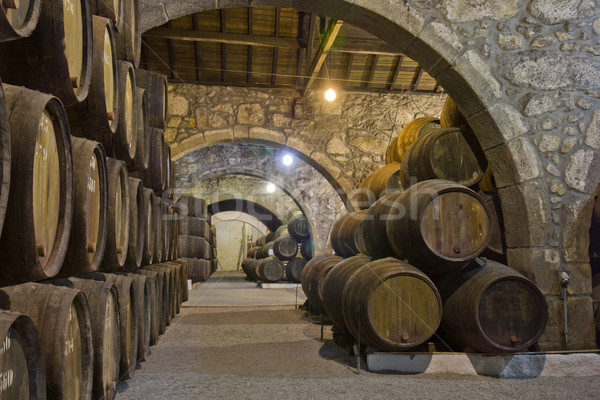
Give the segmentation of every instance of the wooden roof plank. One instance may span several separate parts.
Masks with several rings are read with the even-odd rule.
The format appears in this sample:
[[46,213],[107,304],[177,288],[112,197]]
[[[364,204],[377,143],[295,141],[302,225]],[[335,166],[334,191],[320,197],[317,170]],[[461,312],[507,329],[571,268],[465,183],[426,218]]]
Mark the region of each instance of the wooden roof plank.
[[329,50],[333,44],[338,33],[343,23],[343,21],[335,19],[331,19],[323,36],[316,54],[311,64],[308,75],[308,79],[303,89],[303,96],[311,88],[315,81],[327,56]]

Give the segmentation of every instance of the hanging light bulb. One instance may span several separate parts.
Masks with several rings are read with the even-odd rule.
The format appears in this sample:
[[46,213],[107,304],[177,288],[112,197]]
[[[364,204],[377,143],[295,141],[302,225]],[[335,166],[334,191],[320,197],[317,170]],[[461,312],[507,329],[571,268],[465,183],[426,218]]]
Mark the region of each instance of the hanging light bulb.
[[273,183],[269,182],[266,187],[267,194],[268,193],[274,193],[276,191],[276,187]]
[[324,94],[325,100],[329,101],[327,102],[332,102],[336,99],[337,95],[335,91],[331,86],[330,88],[326,90]]

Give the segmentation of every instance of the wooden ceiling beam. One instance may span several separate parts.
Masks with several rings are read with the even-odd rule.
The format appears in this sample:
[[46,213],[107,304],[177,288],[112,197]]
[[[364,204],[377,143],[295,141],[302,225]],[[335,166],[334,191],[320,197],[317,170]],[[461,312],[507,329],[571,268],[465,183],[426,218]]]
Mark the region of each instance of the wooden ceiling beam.
[[397,57],[395,66],[389,79],[386,88],[389,91],[393,89],[399,73],[400,72],[404,57],[402,56],[398,56],[400,57]]
[[308,74],[307,73],[308,78],[303,89],[302,95],[305,95],[314,83],[328,54],[328,53],[332,46],[343,23],[341,20],[331,19],[328,24],[327,28],[324,33],[319,45],[317,52],[311,64]]
[[410,86],[410,90],[412,91],[416,91],[416,89],[418,86],[423,73],[423,69],[420,67],[418,67],[416,71]]
[[[248,45],[247,50],[247,65],[246,82],[249,83],[251,82],[253,57],[252,57],[253,49],[251,45]],[[247,32],[250,37],[253,32],[253,8],[248,6],[247,10],[248,26]]]
[[[279,47],[274,47],[273,52],[272,68],[271,79],[271,84],[274,85],[276,84],[277,69],[279,52]],[[275,22],[274,37],[278,37],[280,28],[280,17],[281,11],[279,7],[277,7],[276,10]]]
[[[221,82],[225,82],[225,74],[227,66],[226,53],[226,43],[222,42],[221,45]],[[225,9],[221,9],[219,10],[220,14],[220,25],[221,33],[225,33],[226,27],[226,18]]]
[[379,56],[377,55],[372,55],[371,58],[371,63],[366,81],[362,84],[363,89],[367,89],[371,83],[372,83],[377,64],[379,60]]
[[354,53],[350,53],[349,56],[348,64],[347,65],[345,75],[344,84],[343,88],[345,89],[350,78],[351,71],[354,60]]
[[[169,60],[169,66],[171,78],[174,79],[175,77],[176,52],[173,40],[169,39],[167,39],[168,50]],[[167,23],[170,28],[171,22],[171,20]]]
[[[196,78],[197,80],[201,80],[201,67],[200,69],[202,59],[201,57],[202,51],[201,51],[199,42],[195,42],[197,43],[194,43],[194,51],[196,71]],[[193,29],[197,30],[199,26],[198,18],[198,14],[193,14],[192,17]]]

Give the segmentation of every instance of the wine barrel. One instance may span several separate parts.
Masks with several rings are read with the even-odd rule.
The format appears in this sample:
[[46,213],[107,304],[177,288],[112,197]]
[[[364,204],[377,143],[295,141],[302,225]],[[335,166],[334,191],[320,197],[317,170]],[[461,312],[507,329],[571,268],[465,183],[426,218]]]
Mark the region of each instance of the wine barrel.
[[461,268],[481,253],[488,246],[490,235],[490,212],[486,204],[477,193],[456,183],[442,180],[433,180],[418,183],[399,195],[391,207],[406,211],[397,217],[386,221],[386,229],[389,243],[398,256],[405,256],[412,265],[418,265],[420,269],[426,272],[447,272]]
[[[161,331],[162,313],[164,300],[167,300],[163,296],[163,282],[164,274],[154,271],[139,269],[134,273],[146,276],[146,278],[150,283],[150,295],[152,304],[151,309],[152,309],[150,331],[150,346],[154,345],[158,342],[158,338]],[[164,332],[165,326],[162,327],[162,332]]]
[[386,164],[392,163],[393,162],[397,162],[394,160],[394,156],[397,150],[397,147],[399,138],[400,137],[396,136],[389,142],[387,147],[386,149],[385,160]]
[[119,29],[116,35],[117,51],[119,59],[126,60],[132,63],[138,68],[141,54],[141,39],[142,33],[140,29],[141,19],[139,0],[120,0],[124,3],[123,8],[123,18],[124,20],[123,29]]
[[133,162],[130,166],[133,171],[140,171],[143,177],[143,171],[149,168],[151,142],[150,127],[150,111],[148,94],[145,89],[135,87],[135,110],[136,132],[136,153]]
[[276,231],[270,231],[266,236],[265,241],[266,239],[266,244],[271,242],[275,240],[276,238]]
[[127,255],[125,265],[127,270],[133,271],[141,266],[143,255],[146,232],[146,228],[147,216],[145,212],[144,201],[144,189],[141,180],[129,177],[128,181],[129,189],[129,239]]
[[[163,275],[163,300],[161,313],[163,321],[161,322],[161,326],[166,326],[170,325],[171,321],[174,316],[173,309],[173,302],[174,284],[172,271],[157,264],[156,265],[146,266],[142,269],[144,269],[157,272]],[[164,333],[164,329],[163,331],[160,333]]]
[[323,281],[322,295],[323,307],[325,311],[334,324],[340,328],[345,329],[345,323],[342,308],[343,303],[342,296],[346,283],[352,274],[371,261],[369,257],[362,255],[358,255],[342,260],[331,269]]
[[170,247],[172,251],[171,256],[171,260],[176,260],[179,256],[178,247],[179,227],[180,219],[179,212],[176,207],[173,207],[174,215],[173,213],[172,230],[172,235],[171,233],[172,238]]
[[145,230],[142,260],[142,265],[147,265],[152,264],[154,257],[154,242],[155,228],[154,223],[155,219],[154,214],[153,200],[154,196],[152,190],[144,187],[143,191],[144,201],[143,208],[144,226]]
[[46,399],[46,377],[42,347],[38,330],[31,318],[18,312],[0,310],[0,336],[2,340],[2,360],[1,364],[3,373],[2,386],[2,397],[8,399]]
[[164,164],[162,170],[163,175],[161,183],[162,183],[162,192],[168,191],[171,186],[171,179],[172,175],[171,168],[171,154],[170,145],[164,141],[164,132],[163,134],[163,157],[162,159]]
[[367,214],[367,210],[361,210],[361,211],[349,214],[347,216],[335,232],[335,237],[333,229],[332,232],[331,241],[333,249],[337,255],[344,257],[351,257],[358,254],[359,252],[357,244],[357,239],[362,239],[359,235],[361,232],[359,228],[361,223]]
[[[56,96],[66,105],[78,103],[87,98],[90,87],[92,72],[92,19],[88,0],[75,0],[71,1],[42,1],[39,20],[34,32],[29,37],[15,41],[0,43],[0,75],[5,83],[26,87]],[[19,4],[36,6],[39,1],[32,0],[26,1],[20,0]]]
[[461,113],[453,99],[449,95],[445,102],[441,113],[440,120],[440,126],[443,128],[447,128],[456,127],[464,129],[470,129],[469,125],[466,119],[462,113]]
[[162,231],[162,238],[163,256],[161,261],[164,262],[168,260],[171,251],[170,246],[171,215],[169,212],[169,204],[170,200],[166,199],[162,199],[161,206],[161,211],[162,225],[161,223]]
[[199,237],[184,235],[179,235],[178,240],[179,254],[183,257],[187,258],[210,259],[212,258],[212,247],[206,239]]
[[71,278],[67,279],[60,279],[53,281],[53,285],[66,286],[82,291],[87,297],[90,310],[94,357],[94,369],[92,394],[93,398],[112,400],[116,394],[116,386],[119,380],[120,338],[120,325],[118,303],[118,292],[113,284],[90,279]]
[[[154,128],[165,129],[166,125],[168,105],[168,89],[167,76],[153,72],[140,69],[136,69],[136,82],[138,86],[145,89],[148,94],[150,102],[150,126]],[[193,215],[196,216],[203,216],[201,215]]]
[[274,245],[274,241],[272,241],[267,243],[258,250],[257,254],[257,258],[259,259],[263,259],[274,255],[273,247]]
[[369,182],[363,183],[359,186],[362,190],[366,190],[366,192],[361,199],[359,208],[363,210],[368,208],[380,197],[388,193],[388,187],[395,188],[400,179],[400,175],[402,164],[395,162],[390,164],[385,165],[372,174],[367,177],[368,181]]
[[400,259],[405,258],[404,254],[400,253],[403,249],[398,245],[396,253],[389,243],[386,231],[386,221],[390,219],[397,218],[400,214],[405,212],[405,210],[392,207],[400,194],[398,193],[391,193],[379,199],[368,209],[366,214],[361,223],[360,232],[362,236],[362,245],[359,251],[364,254],[377,259],[386,257],[395,256]]
[[280,225],[275,232],[275,239],[276,239],[284,235],[289,235],[289,233],[287,229],[287,225]]
[[263,235],[257,239],[255,243],[256,246],[264,246],[262,245],[266,244],[266,235]]
[[300,248],[300,253],[302,257],[308,260],[312,259],[314,256],[314,247],[313,243],[311,239],[309,239],[301,243]]
[[108,199],[106,158],[102,146],[94,141],[72,137],[73,166],[74,174],[74,208],[70,239],[64,264],[60,272],[60,276],[69,276],[97,271],[104,254],[107,234],[107,213]]
[[247,253],[247,257],[251,259],[256,259],[256,255],[260,247],[253,247],[249,249],[248,249]]
[[[8,129],[0,129],[0,228],[3,224],[3,234],[0,240],[0,281],[4,284],[12,284],[23,281],[44,279],[57,275],[64,261],[70,234],[73,211],[73,165],[70,139],[67,117],[60,100],[52,96],[19,87],[3,85],[8,108],[11,112],[8,119],[13,136],[9,136]],[[19,183],[8,190],[10,180]],[[5,118],[0,116],[0,126]]]
[[112,143],[120,120],[119,96],[120,92],[119,70],[115,50],[114,31],[110,20],[93,15],[93,46],[92,69],[92,81],[87,98],[81,103],[68,106],[67,109],[72,135],[98,141],[104,145],[106,153],[110,156],[114,156]]
[[181,289],[183,277],[182,268],[180,263],[172,262],[165,262],[160,264],[160,266],[169,269],[171,272],[173,280],[173,292],[172,296],[173,300],[172,307],[173,307],[172,312],[173,317],[180,312],[180,308],[182,301],[182,289]]
[[325,312],[322,301],[322,283],[328,272],[338,263],[344,259],[340,257],[332,255],[321,255],[314,258],[307,263],[304,268],[301,275],[301,280],[302,288],[312,308],[321,313]]
[[489,163],[482,178],[478,184],[479,189],[486,193],[494,195],[498,192],[497,188],[495,184],[495,179],[492,172]]
[[359,337],[359,325],[361,342],[384,351],[403,351],[422,344],[434,334],[442,320],[442,302],[439,293],[432,281],[422,272],[410,264],[391,258],[387,258],[369,263],[356,271],[346,280],[342,296],[342,310],[346,328],[355,338]]
[[303,270],[308,260],[301,258],[297,257],[288,262],[286,266],[286,276],[289,281],[295,283],[300,283],[300,278]]
[[188,281],[189,277],[188,270],[189,272],[189,266],[188,261],[182,258],[178,258],[172,261],[181,265],[181,284],[182,302],[188,301],[189,299]]
[[157,195],[162,195],[163,190],[164,168],[164,163],[163,159],[164,155],[163,147],[165,146],[163,133],[163,129],[150,128],[151,143],[150,152],[149,167],[144,172],[144,181],[145,185],[153,189]]
[[19,312],[28,315],[38,328],[41,341],[46,373],[47,397],[51,399],[71,399],[90,398],[93,384],[93,344],[90,309],[85,294],[81,291],[64,287],[34,283],[27,283],[19,285],[0,288],[0,308]]
[[440,128],[440,121],[434,117],[421,117],[415,119],[404,126],[404,127],[398,136],[396,142],[395,147],[390,151],[389,160],[386,159],[386,163],[397,162],[403,162],[406,153],[411,145],[419,138],[426,135],[433,130]]
[[363,179],[363,180],[359,185],[358,189],[355,194],[355,199],[359,210],[363,210],[368,208],[377,198],[368,188],[370,181],[373,177],[373,173]]
[[206,200],[190,196],[181,196],[178,201],[180,209],[182,213],[182,217],[189,217],[204,218],[209,222],[208,218],[207,205]]
[[137,136],[138,132],[136,116],[139,111],[136,107],[135,96],[136,87],[135,80],[134,69],[131,63],[122,61],[118,61],[119,89],[118,96],[119,120],[116,135],[113,135],[113,140],[111,144],[111,151],[117,158],[126,162],[128,166],[132,166],[134,161],[137,149]]
[[302,242],[310,238],[310,225],[307,219],[301,214],[297,214],[292,217],[288,222],[287,229],[290,235],[299,242]]
[[[0,232],[2,232],[8,200],[9,193],[8,189],[10,185],[11,163],[11,149],[10,120],[6,103],[4,88],[0,78]],[[11,110],[11,114],[15,111]],[[63,116],[64,114],[64,110],[62,110]],[[65,119],[62,120],[64,123]]]
[[503,215],[501,207],[500,199],[497,193],[494,195],[490,195],[480,190],[479,195],[487,205],[490,211],[490,239],[487,247],[481,254],[487,258],[503,263],[507,263],[507,247],[504,234],[504,226]]
[[344,214],[337,218],[332,225],[330,232],[329,238],[332,249],[337,253],[339,249],[341,246],[337,241],[338,236],[339,234],[339,230],[341,226],[345,221],[348,218],[349,214]]
[[0,12],[0,42],[24,38],[30,36],[37,26],[41,10],[41,0],[17,1],[13,0],[3,2]]
[[154,233],[154,252],[153,263],[160,263],[163,259],[163,244],[162,235],[163,231],[162,226],[163,222],[162,217],[162,201],[160,197],[153,195],[152,198],[153,218],[152,229]]
[[93,15],[97,15],[106,18],[110,19],[114,26],[115,30],[119,32],[123,30],[124,24],[124,6],[125,0],[90,0],[90,4],[91,10]]
[[483,152],[472,132],[455,128],[441,128],[432,131],[416,140],[404,155],[401,177],[402,185],[406,188],[415,182],[419,182],[431,179],[443,179],[453,181],[466,186],[472,186],[478,183],[483,176],[487,167],[487,161]]
[[248,278],[250,278],[249,271],[248,273],[248,268],[250,263],[256,259],[250,258],[246,258],[242,261],[241,265],[242,271],[246,274]]
[[189,268],[188,272],[189,278],[194,283],[205,281],[210,277],[211,273],[211,264],[209,260],[189,258],[184,258],[181,259],[184,260],[188,263]]
[[120,268],[124,266],[127,255],[129,243],[130,204],[129,181],[128,173],[124,162],[117,159],[107,158],[108,186],[108,198],[107,231],[106,246],[102,264],[103,270],[110,270]]
[[274,241],[273,246],[273,252],[276,257],[283,261],[287,261],[291,260],[295,258],[298,251],[298,243],[292,236],[288,235],[284,235],[279,237]]
[[442,321],[442,328],[450,340],[460,346],[472,348],[479,352],[488,353],[516,352],[525,350],[536,343],[544,331],[548,318],[548,312],[545,297],[533,283],[517,272],[502,264],[490,260],[472,263],[456,273],[443,275],[440,280],[436,282],[444,303],[444,313]]
[[145,357],[150,348],[151,324],[152,315],[154,311],[153,306],[154,305],[152,296],[153,294],[151,278],[141,274],[122,273],[118,273],[118,275],[128,276],[132,279],[136,289],[136,301],[135,303],[137,319],[137,345],[136,358],[137,362],[145,361]]
[[260,261],[260,263],[256,269],[257,274],[259,280],[266,283],[270,283],[277,282],[283,278],[285,269],[284,265],[281,261],[274,257],[269,257]]

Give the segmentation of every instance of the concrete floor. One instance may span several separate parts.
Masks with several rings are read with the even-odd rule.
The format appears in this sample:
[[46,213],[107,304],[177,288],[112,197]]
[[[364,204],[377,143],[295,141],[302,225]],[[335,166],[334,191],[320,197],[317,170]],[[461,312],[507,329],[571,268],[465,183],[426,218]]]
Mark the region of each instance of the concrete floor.
[[[311,323],[301,311],[295,309],[296,294],[294,289],[261,289],[243,280],[240,274],[228,272],[215,274],[198,288],[190,292],[190,300],[183,305],[181,313],[175,318],[137,371],[133,379],[119,384],[116,400],[167,399],[395,399],[599,399],[600,378],[540,378],[525,380],[501,380],[483,377],[468,377],[448,374],[403,376],[370,373],[363,370],[360,376],[356,374],[354,358],[348,356],[333,343],[329,328],[325,329],[325,343],[320,342],[320,326]],[[299,287],[298,304],[305,300]]]

